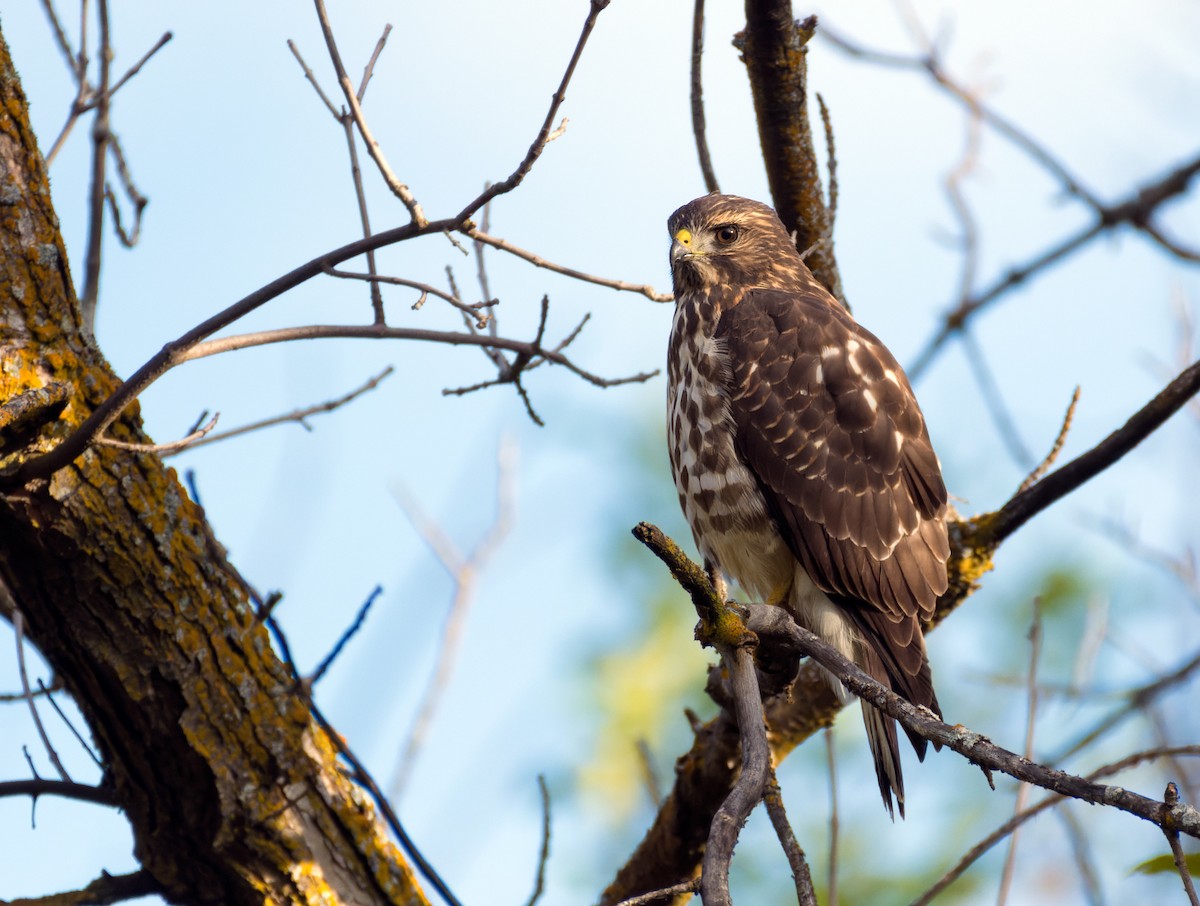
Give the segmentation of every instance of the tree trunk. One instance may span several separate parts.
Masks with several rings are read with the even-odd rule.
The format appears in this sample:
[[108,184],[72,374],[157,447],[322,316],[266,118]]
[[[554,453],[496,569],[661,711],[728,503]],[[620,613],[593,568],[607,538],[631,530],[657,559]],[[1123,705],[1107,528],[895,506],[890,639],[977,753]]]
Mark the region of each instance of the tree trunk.
[[[101,354],[85,337],[43,163],[30,127],[25,97],[0,35],[0,576],[32,639],[64,682],[85,716],[106,768],[105,781],[132,825],[136,857],[172,901],[200,904],[322,903],[426,903],[404,858],[389,841],[366,796],[338,767],[335,747],[313,718],[249,603],[247,591],[205,522],[204,515],[156,455],[95,446],[47,480],[16,487],[1,478],[62,440],[120,383]],[[109,430],[119,440],[145,442],[136,403]]]

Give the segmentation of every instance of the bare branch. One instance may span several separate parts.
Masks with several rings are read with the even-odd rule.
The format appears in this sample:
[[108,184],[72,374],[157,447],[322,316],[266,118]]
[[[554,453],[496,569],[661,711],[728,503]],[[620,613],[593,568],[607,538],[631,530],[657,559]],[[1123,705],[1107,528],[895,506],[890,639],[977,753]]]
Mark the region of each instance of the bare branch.
[[594,275],[551,262],[502,238],[489,235],[477,229],[470,229],[463,232],[477,242],[482,243],[512,254],[538,267],[582,281],[622,291],[638,293],[655,302],[671,302],[674,298],[672,294],[659,292],[652,286],[635,284]]
[[408,211],[413,225],[423,227],[429,223],[408,186],[401,182],[392,169],[367,123],[357,94],[343,65],[325,7],[324,0],[314,0],[316,11],[338,82],[350,112],[367,149],[389,188],[404,205]]
[[798,842],[787,818],[779,785],[773,769],[771,769],[764,796],[764,800],[770,819],[787,857],[792,872],[799,906],[817,906],[817,900],[810,872],[805,855]]
[[922,737],[964,755],[970,762],[988,770],[1000,771],[1019,780],[1083,801],[1117,808],[1162,828],[1175,829],[1200,839],[1200,812],[1187,804],[1168,805],[1118,787],[1099,784],[1062,771],[1029,761],[993,743],[985,737],[960,725],[952,726],[936,718],[926,709],[918,708],[874,680],[830,645],[796,624],[782,608],[748,604],[748,627],[762,637],[789,641],[802,653],[811,657],[836,676],[856,695]]
[[[755,640],[722,652],[722,661],[729,674],[729,683],[738,720],[742,751],[742,769],[737,781],[712,820],[702,865],[701,880],[701,896],[705,906],[731,906],[729,887],[729,870],[734,847],[742,827],[754,807],[761,801],[768,779],[770,768],[770,755],[760,693],[751,649]],[[717,641],[718,650],[726,647]]]
[[[910,906],[929,906],[947,887],[964,874],[971,865],[1019,826],[1047,809],[1064,802],[1066,797],[1052,794],[1012,817],[973,847],[931,887],[913,902]],[[1116,762],[1106,765],[1087,775],[1088,780],[1095,781],[1121,772],[1146,761],[1171,755],[1187,755],[1200,757],[1200,745],[1176,747],[1170,750],[1154,749],[1135,753]]]
[[1015,267],[985,290],[961,301],[955,309],[946,315],[943,323],[926,344],[908,371],[909,376],[915,383],[950,337],[960,332],[971,318],[1016,286],[1087,245],[1098,236],[1125,224],[1144,231],[1144,227],[1163,204],[1187,191],[1191,181],[1200,171],[1200,157],[1196,157],[1156,180],[1136,189],[1122,201],[1110,206],[1096,206],[1096,221],[1021,265]]
[[704,38],[705,21],[704,14],[704,0],[694,0],[691,64],[691,111],[693,130],[702,174],[707,192],[712,193],[720,191],[707,144],[701,68]]
[[407,287],[418,290],[423,296],[432,295],[445,301],[472,318],[477,327],[483,327],[492,317],[489,313],[481,310],[495,304],[495,302],[486,300],[478,303],[467,303],[458,296],[441,290],[429,284],[405,278],[390,276],[384,276],[344,271],[331,268],[327,272],[329,276],[345,279],[354,279]]
[[162,894],[164,890],[148,871],[142,870],[122,875],[111,875],[106,872],[82,889],[39,897],[13,901],[12,906],[107,906],[136,898]]
[[[557,138],[557,131],[552,128],[559,109],[565,100],[566,91],[599,15],[609,4],[610,0],[590,0],[590,8],[574,50],[558,87],[554,94],[542,126],[522,161],[506,179],[490,185],[464,208],[455,219],[464,223],[495,197],[510,192],[522,183],[553,136]],[[566,127],[564,122],[558,129]]]
[[[198,440],[188,445],[190,449],[218,442],[273,426],[293,422],[299,423],[307,430],[312,430],[306,420],[312,416],[332,412],[375,388],[395,371],[392,366],[388,366],[381,372],[350,392],[340,397],[274,417],[257,421],[226,431],[216,433]],[[168,455],[174,455],[177,451],[171,451]]]
[[216,413],[202,426],[180,439],[169,443],[159,444],[136,443],[121,441],[105,436],[97,437],[96,444],[134,452],[168,455],[179,452],[195,445],[214,429],[219,418],[219,413]]
[[53,795],[85,802],[118,808],[120,805],[112,791],[105,788],[64,780],[52,780],[39,778],[24,780],[0,781],[0,797],[29,796],[36,798],[43,795]]
[[109,31],[108,0],[98,0],[98,12],[100,31],[100,78],[96,96],[95,113],[92,129],[92,167],[89,193],[87,242],[85,258],[85,278],[79,300],[84,334],[90,338],[94,335],[95,316],[98,298],[103,232],[103,218],[105,205],[106,167],[109,140],[110,74],[112,52]]
[[1015,462],[1024,469],[1032,466],[1032,457],[1021,438],[1015,421],[1010,413],[984,355],[982,347],[976,342],[974,334],[965,329],[961,334],[965,357],[988,412],[1004,445]]

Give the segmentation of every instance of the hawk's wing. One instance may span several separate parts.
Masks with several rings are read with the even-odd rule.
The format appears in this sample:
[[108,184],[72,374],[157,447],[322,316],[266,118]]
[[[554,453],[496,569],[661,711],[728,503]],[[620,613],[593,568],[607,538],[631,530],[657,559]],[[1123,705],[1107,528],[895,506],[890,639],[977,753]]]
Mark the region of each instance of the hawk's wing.
[[891,623],[906,623],[914,615],[929,617],[938,596],[947,589],[948,543],[943,519],[947,495],[923,419],[906,377],[890,352],[836,304],[817,293],[754,289],[722,314],[715,335],[730,363],[730,401],[738,451],[757,477],[781,533],[814,582],[827,593],[873,604]]

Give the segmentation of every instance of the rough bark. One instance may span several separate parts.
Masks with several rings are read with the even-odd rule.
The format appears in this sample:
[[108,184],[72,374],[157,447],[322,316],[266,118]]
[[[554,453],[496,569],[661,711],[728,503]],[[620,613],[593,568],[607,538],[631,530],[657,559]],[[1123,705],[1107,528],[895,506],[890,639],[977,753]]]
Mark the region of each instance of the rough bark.
[[834,252],[832,218],[825,201],[807,106],[807,44],[816,30],[816,17],[794,21],[791,0],[745,0],[747,25],[739,43],[747,70],[772,201],[786,228],[796,233],[796,245],[802,252],[812,249],[806,260],[815,277],[845,306],[846,302]]
[[[314,721],[254,614],[245,589],[213,537],[202,512],[157,456],[93,447],[46,480],[0,487],[0,581],[25,619],[27,632],[75,697],[106,765],[105,781],[132,825],[136,856],[172,902],[201,904],[322,903],[426,903],[405,860],[391,844],[362,791],[338,769],[335,748]],[[10,475],[25,462],[59,442],[120,384],[101,354],[86,338],[40,154],[28,121],[27,105],[5,43],[0,35],[0,476]],[[119,440],[145,442],[136,403],[109,430]]]

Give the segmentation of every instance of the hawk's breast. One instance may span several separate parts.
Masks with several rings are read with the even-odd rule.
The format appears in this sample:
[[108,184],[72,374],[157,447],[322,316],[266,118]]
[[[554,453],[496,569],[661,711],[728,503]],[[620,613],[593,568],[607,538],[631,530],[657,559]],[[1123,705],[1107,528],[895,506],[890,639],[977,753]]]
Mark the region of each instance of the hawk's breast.
[[668,365],[668,445],[679,501],[702,556],[761,601],[768,599],[792,582],[794,559],[768,513],[765,500],[754,476],[737,453],[729,399],[730,368],[727,355],[712,335],[714,326],[698,304],[699,299],[685,297],[678,302],[672,327]]

